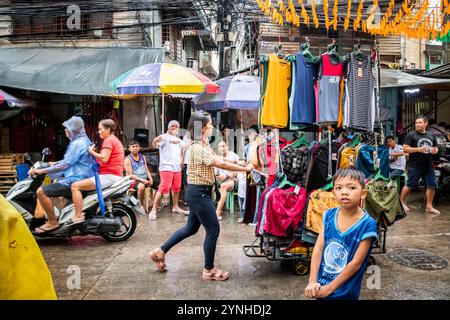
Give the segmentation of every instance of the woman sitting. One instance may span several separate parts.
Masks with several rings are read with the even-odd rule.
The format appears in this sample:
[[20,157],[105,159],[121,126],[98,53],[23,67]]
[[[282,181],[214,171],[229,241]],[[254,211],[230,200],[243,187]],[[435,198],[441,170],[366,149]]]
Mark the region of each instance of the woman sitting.
[[[124,169],[124,149],[122,143],[114,134],[116,126],[113,120],[109,119],[104,119],[99,122],[98,131],[99,136],[102,140],[102,145],[99,154],[95,150],[95,146],[93,145],[89,148],[89,152],[96,160],[99,166],[99,178],[102,189],[103,188],[109,187],[122,178]],[[83,199],[82,192],[96,190],[95,176],[87,179],[81,180],[73,183],[71,187],[72,193],[72,197],[75,209],[75,216],[66,224],[74,224],[84,222],[84,216],[82,211]]]

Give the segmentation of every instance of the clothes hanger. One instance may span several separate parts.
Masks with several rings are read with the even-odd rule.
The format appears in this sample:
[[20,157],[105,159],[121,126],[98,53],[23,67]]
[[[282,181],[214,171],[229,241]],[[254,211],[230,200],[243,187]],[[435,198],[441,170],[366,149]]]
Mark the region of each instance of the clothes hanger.
[[279,185],[278,184],[278,188],[282,188],[286,186],[295,187],[296,185],[287,180],[287,176],[283,173],[282,175],[283,175],[282,179]]
[[326,191],[332,190],[334,186],[334,183],[332,179],[328,179],[330,180],[325,186],[321,188],[321,190]]
[[354,55],[357,60],[362,60],[366,59],[366,54],[361,50],[360,41],[358,37],[358,42],[354,47],[353,55]]
[[314,56],[312,54],[309,49],[310,47],[310,43],[308,37],[305,37],[305,43],[301,45],[301,52],[303,56],[307,61],[311,63],[315,62],[317,58]]
[[381,169],[379,168],[377,168],[377,172],[373,179],[372,179],[373,181],[382,180],[388,182],[390,181],[390,179],[383,176],[381,172]]

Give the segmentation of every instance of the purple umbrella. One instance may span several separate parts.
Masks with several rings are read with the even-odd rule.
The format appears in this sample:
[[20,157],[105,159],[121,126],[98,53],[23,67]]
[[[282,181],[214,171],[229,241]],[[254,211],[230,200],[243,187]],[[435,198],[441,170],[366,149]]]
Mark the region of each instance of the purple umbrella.
[[256,76],[240,75],[235,75],[217,80],[216,83],[220,85],[219,93],[214,95],[204,93],[194,98],[193,102],[198,109],[207,110],[239,109],[259,109],[260,91],[260,78]]

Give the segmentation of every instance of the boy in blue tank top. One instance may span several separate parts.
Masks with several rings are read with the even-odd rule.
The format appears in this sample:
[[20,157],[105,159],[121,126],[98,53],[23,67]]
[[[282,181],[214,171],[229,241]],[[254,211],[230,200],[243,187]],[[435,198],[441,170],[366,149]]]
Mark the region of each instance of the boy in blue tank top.
[[140,153],[140,146],[139,142],[135,141],[130,141],[128,148],[130,155],[124,159],[124,166],[126,171],[126,175],[132,176],[130,177],[136,181],[132,184],[131,188],[137,191],[137,195],[141,205],[141,209],[145,212],[147,212],[146,208],[143,205],[144,201],[145,189],[147,187],[151,187],[153,183],[152,177],[147,165],[145,157]]
[[339,203],[340,207],[329,209],[323,215],[323,228],[319,235],[315,245],[311,261],[311,269],[309,279],[309,283],[305,289],[305,297],[325,299],[355,300],[359,298],[362,280],[373,243],[377,240],[377,225],[374,219],[364,210],[359,207],[361,200],[366,198],[368,191],[365,187],[365,178],[363,172],[353,167],[338,170],[333,178],[334,186],[333,192],[336,199]]

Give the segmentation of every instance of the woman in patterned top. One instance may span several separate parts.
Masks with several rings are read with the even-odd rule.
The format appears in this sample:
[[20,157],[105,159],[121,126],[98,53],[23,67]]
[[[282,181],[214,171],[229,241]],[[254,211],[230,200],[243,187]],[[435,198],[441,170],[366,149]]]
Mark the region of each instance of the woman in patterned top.
[[186,193],[186,200],[188,203],[190,211],[186,225],[178,230],[160,247],[149,252],[149,258],[157,265],[159,272],[164,272],[167,270],[165,262],[165,255],[172,247],[186,238],[195,234],[198,232],[200,225],[204,226],[206,233],[204,244],[205,263],[202,276],[203,280],[227,280],[229,277],[229,273],[214,267],[214,259],[217,239],[219,235],[220,227],[213,202],[211,198],[212,190],[215,180],[214,167],[232,171],[243,171],[250,172],[254,166],[250,164],[245,167],[229,162],[216,155],[209,145],[208,140],[212,133],[213,127],[210,115],[205,112],[199,111],[192,114],[188,127],[190,135],[193,141],[187,152],[189,153],[188,168],[188,185]]

